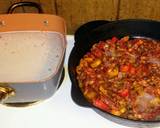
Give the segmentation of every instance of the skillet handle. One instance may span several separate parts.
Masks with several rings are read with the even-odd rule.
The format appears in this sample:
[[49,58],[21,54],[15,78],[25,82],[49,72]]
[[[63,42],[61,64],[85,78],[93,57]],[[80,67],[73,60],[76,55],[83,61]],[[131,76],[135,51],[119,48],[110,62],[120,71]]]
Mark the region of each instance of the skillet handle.
[[28,6],[37,8],[39,13],[43,13],[43,10],[41,6],[40,5],[40,4],[33,2],[19,2],[12,4],[8,9],[7,14],[12,14],[13,12],[17,7]]

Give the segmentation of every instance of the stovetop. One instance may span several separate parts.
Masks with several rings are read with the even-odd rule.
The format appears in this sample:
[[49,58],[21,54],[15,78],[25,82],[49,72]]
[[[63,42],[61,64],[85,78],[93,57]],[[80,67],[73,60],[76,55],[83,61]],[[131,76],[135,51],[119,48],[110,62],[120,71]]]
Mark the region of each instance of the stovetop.
[[128,127],[124,125],[124,126],[106,119],[99,115],[93,110],[89,108],[87,108],[81,107],[74,103],[74,102],[71,97],[71,82],[69,78],[68,71],[68,60],[70,52],[74,44],[74,41],[73,36],[67,36],[67,46],[65,60],[64,69],[65,67],[65,76],[63,81],[61,85],[55,94],[50,98],[49,99],[37,104],[27,107],[18,108],[14,107],[9,107],[2,105],[0,105],[0,127],[3,128],[128,128]]

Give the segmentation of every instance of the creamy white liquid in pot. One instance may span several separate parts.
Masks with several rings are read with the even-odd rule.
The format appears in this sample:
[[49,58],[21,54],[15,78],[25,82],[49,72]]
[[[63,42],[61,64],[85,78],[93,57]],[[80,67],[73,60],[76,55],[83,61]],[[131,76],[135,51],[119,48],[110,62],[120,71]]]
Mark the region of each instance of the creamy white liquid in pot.
[[55,73],[59,64],[60,64],[63,55],[64,47],[64,43],[63,39],[60,34],[52,32],[38,32],[34,31],[36,32],[6,32],[0,33],[0,82],[19,82],[44,80]]

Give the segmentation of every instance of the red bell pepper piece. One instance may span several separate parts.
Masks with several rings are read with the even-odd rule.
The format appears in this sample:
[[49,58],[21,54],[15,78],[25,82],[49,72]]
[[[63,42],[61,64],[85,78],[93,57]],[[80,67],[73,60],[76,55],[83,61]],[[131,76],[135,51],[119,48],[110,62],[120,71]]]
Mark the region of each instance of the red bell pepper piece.
[[99,108],[105,111],[108,111],[109,110],[109,106],[102,101],[98,99],[97,99],[93,101],[93,105],[94,105]]
[[126,65],[121,66],[120,71],[123,72],[133,74],[137,73],[136,72],[136,68],[134,67],[130,64]]

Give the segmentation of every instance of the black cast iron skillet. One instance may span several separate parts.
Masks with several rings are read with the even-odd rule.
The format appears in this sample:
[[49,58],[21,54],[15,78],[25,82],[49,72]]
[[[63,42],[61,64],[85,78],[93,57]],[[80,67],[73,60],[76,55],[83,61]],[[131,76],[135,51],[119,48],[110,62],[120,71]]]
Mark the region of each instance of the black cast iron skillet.
[[104,112],[101,110],[95,107],[86,100],[83,95],[78,85],[78,83],[76,79],[76,67],[79,63],[80,59],[88,52],[93,45],[95,43],[96,43],[101,40],[105,40],[113,37],[114,36],[120,38],[124,36],[129,36],[132,38],[139,38],[137,37],[156,39],[156,40],[160,40],[160,22],[156,21],[148,20],[143,20],[131,19],[129,20],[122,20],[109,22],[104,20],[90,22],[83,25],[75,32],[75,43],[70,55],[69,60],[68,66],[70,79],[71,79],[72,85],[71,95],[74,102],[80,106],[92,108],[94,110],[99,114],[104,117],[112,121],[123,125],[141,127],[153,127],[157,126],[160,122],[160,121],[155,120],[149,121],[136,121],[115,116],[111,114]]

